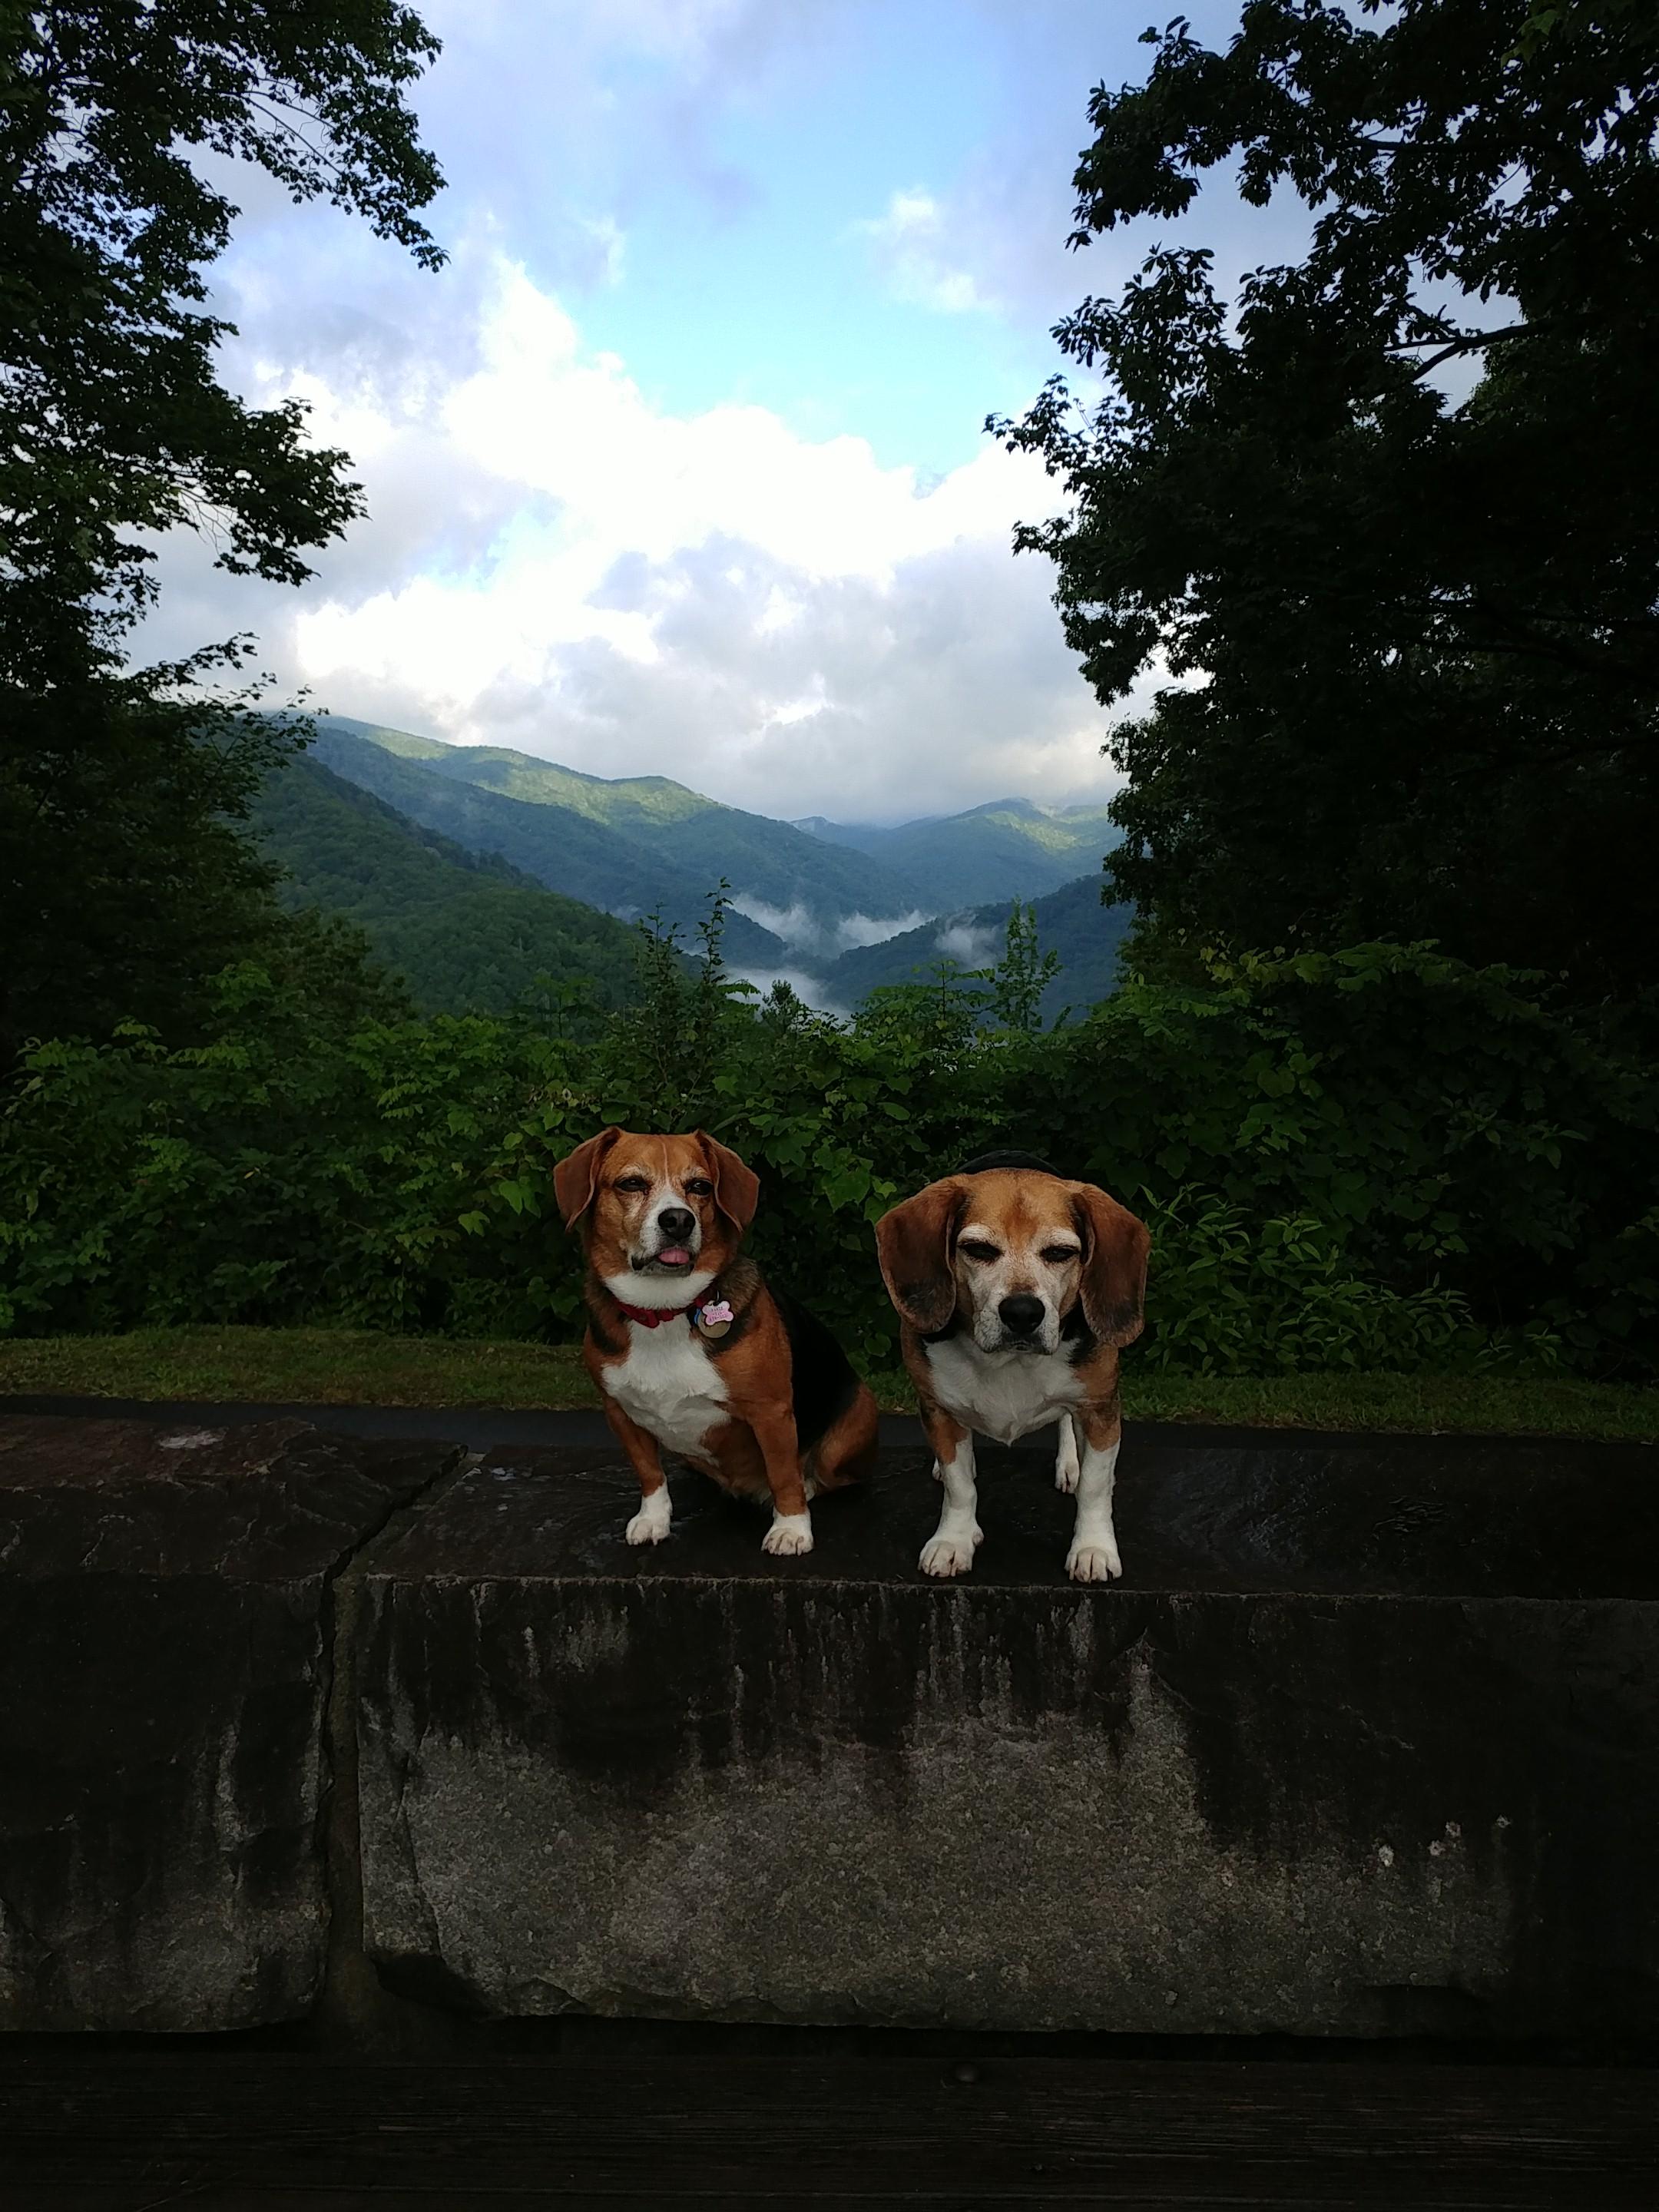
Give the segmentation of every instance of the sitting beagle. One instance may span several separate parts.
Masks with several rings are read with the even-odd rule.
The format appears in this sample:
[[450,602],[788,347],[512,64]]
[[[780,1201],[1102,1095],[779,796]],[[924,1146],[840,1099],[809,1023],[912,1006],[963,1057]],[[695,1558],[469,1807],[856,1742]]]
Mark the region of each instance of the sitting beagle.
[[639,1135],[611,1127],[580,1146],[555,1169],[555,1193],[567,1230],[580,1225],[587,1261],[585,1364],[601,1391],[606,1418],[641,1480],[641,1507],[625,1528],[629,1544],[659,1543],[669,1534],[672,1507],[660,1457],[663,1447],[681,1455],[734,1494],[772,1504],[774,1517],[763,1544],[768,1553],[799,1555],[813,1549],[810,1498],[863,1478],[873,1462],[878,1431],[876,1403],[827,1329],[783,1293],[769,1290],[755,1264],[738,1254],[757,1206],[759,1179],[734,1152],[699,1131],[687,1135]]
[[901,1343],[945,1498],[938,1530],[920,1555],[922,1572],[945,1578],[969,1571],[982,1533],[977,1522],[973,1431],[1008,1443],[1059,1418],[1055,1486],[1077,1496],[1077,1522],[1066,1566],[1076,1581],[1099,1582],[1121,1574],[1110,1508],[1121,1432],[1117,1349],[1140,1334],[1150,1239],[1145,1225],[1096,1185],[1064,1180],[1028,1153],[987,1154],[885,1213],[875,1228],[882,1274],[902,1322]]

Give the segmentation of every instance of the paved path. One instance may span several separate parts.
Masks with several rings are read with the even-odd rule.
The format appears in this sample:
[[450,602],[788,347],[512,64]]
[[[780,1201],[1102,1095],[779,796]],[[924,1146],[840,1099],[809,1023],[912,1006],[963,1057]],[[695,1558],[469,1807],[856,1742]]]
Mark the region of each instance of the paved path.
[[1647,2212],[1659,2197],[1659,2078],[1638,2070],[1352,2063],[1117,2062],[1062,2057],[657,2058],[324,2064],[309,2057],[47,2056],[0,2061],[0,2208],[8,2212],[155,2212],[173,2205],[200,2212],[462,2212],[495,2205],[642,2212],[666,2204],[957,2212],[1070,2208],[1398,2208],[1398,2212]]
[[[526,1444],[583,1445],[613,1442],[602,1413],[596,1408],[566,1410],[478,1407],[398,1407],[246,1401],[204,1401],[0,1393],[0,1414],[43,1414],[88,1419],[135,1419],[211,1427],[294,1417],[343,1434],[459,1442],[477,1451]],[[1283,1445],[1378,1443],[1386,1438],[1383,1431],[1293,1431],[1255,1425],[1131,1421],[1124,1423],[1126,1445],[1138,1441],[1249,1449]],[[1521,1449],[1552,1446],[1571,1453],[1614,1453],[1632,1448],[1622,1443],[1453,1432],[1435,1435],[1438,1451],[1484,1449],[1497,1442]],[[890,1449],[917,1449],[922,1442],[920,1423],[914,1415],[883,1414],[881,1442]],[[1053,1448],[1053,1430],[1043,1430],[1024,1440],[1029,1449]]]

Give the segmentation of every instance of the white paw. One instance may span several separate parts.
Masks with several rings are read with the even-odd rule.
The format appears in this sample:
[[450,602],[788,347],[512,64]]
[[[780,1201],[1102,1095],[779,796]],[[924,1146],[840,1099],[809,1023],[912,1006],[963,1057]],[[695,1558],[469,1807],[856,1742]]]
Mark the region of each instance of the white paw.
[[1086,1583],[1103,1582],[1121,1576],[1122,1571],[1121,1559],[1115,1541],[1109,1540],[1101,1543],[1074,1541],[1067,1555],[1066,1570],[1073,1580]]
[[940,1578],[950,1578],[972,1571],[975,1548],[982,1541],[982,1531],[976,1524],[969,1537],[936,1535],[923,1547],[918,1565],[924,1574]]
[[659,1543],[670,1534],[672,1514],[647,1504],[626,1523],[625,1540],[631,1546]]
[[763,1551],[776,1556],[799,1556],[812,1552],[814,1541],[809,1513],[797,1516],[776,1515],[763,1541]]

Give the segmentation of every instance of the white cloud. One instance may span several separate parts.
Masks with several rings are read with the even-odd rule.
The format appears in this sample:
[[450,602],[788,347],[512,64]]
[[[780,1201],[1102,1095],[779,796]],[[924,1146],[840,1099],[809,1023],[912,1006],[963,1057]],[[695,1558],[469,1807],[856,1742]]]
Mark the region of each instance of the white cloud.
[[769,969],[757,968],[731,969],[736,979],[753,983],[757,995],[747,1001],[752,1007],[778,982],[787,983],[810,1008],[844,1021],[850,1018],[852,1010],[836,999],[820,979],[805,971],[788,968]]
[[966,923],[957,923],[941,931],[934,939],[935,947],[940,954],[969,968],[980,968],[989,964],[996,947],[996,933],[993,930]]
[[378,273],[373,257],[313,271],[316,300],[296,295],[290,240],[281,273],[250,255],[235,268],[244,337],[228,362],[250,398],[304,397],[316,438],[349,449],[372,509],[299,595],[217,577],[201,549],[169,542],[162,614],[145,647],[159,655],[240,628],[260,632],[264,663],[332,709],[466,742],[504,743],[603,775],[663,773],[763,813],[874,819],[947,811],[1013,792],[1054,800],[1104,792],[1115,780],[1099,754],[1103,720],[1061,640],[1048,563],[1010,551],[1013,522],[1052,511],[1055,489],[1036,463],[988,443],[970,461],[931,484],[908,466],[884,467],[862,438],[807,439],[764,407],[729,404],[678,416],[652,402],[615,356],[590,351],[567,307],[482,235],[465,241],[441,283]]
[[731,902],[737,911],[775,934],[796,954],[829,959],[855,947],[866,947],[920,926],[931,918],[927,909],[919,908],[897,916],[877,917],[857,912],[827,921],[816,916],[799,902],[786,909],[778,908],[739,890]]
[[890,289],[901,299],[945,313],[959,313],[992,309],[996,302],[985,295],[971,273],[949,258],[945,251],[949,235],[945,212],[933,195],[920,188],[894,191],[882,216],[860,222],[856,228],[872,240]]
[[916,909],[907,915],[893,919],[872,917],[856,913],[841,919],[837,927],[842,945],[845,948],[864,948],[889,940],[892,937],[920,926],[929,918],[925,909]]

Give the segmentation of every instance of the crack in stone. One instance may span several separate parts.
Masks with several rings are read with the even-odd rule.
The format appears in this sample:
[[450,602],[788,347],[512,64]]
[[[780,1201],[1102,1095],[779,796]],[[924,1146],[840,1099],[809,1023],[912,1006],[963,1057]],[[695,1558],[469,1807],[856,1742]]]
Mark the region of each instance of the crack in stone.
[[374,1558],[392,1547],[479,1463],[483,1455],[458,1448],[441,1469],[412,1496],[391,1508],[374,1526],[343,1550],[325,1572],[319,1624],[325,1674],[321,1730],[322,1845],[326,1932],[322,1985],[314,2016],[322,2038],[360,2048],[381,2046],[396,2037],[386,2014],[396,2006],[366,1954],[358,1765],[356,1648],[363,1576]]

